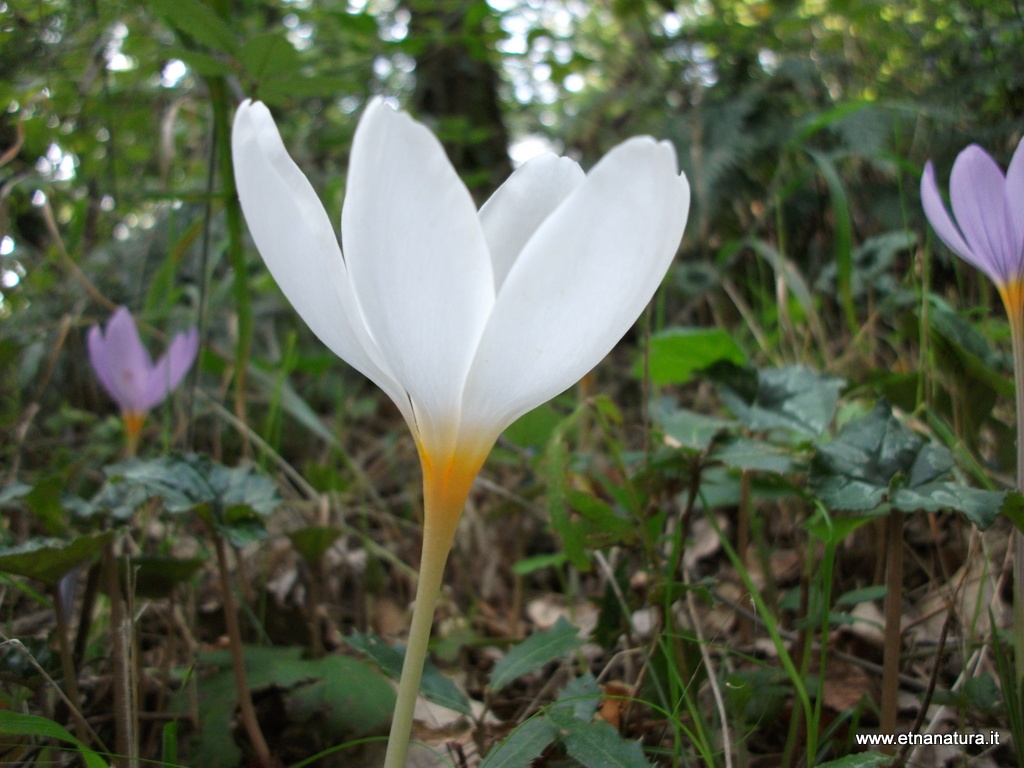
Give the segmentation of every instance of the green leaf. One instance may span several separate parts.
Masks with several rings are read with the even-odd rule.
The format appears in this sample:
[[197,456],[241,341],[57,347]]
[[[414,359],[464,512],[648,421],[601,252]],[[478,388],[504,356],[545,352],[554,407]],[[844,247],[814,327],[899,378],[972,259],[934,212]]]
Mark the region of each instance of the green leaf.
[[579,720],[588,721],[592,719],[600,703],[602,693],[599,685],[593,675],[589,673],[576,678],[563,688],[552,708],[566,708],[570,710],[575,718]]
[[[369,734],[379,733],[384,729],[394,707],[395,695],[391,685],[362,660],[336,654],[317,659],[305,659],[302,647],[266,647],[246,646],[242,652],[250,686],[255,690],[265,689],[268,695],[281,697],[287,713],[287,725],[297,730],[316,731],[316,737],[330,744]],[[240,751],[234,741],[231,724],[237,707],[238,695],[229,651],[220,650],[201,654],[198,660],[202,669],[214,668],[214,672],[199,678],[199,719],[203,725],[196,737],[198,742],[190,756],[190,763],[205,768],[232,768],[242,763]],[[182,689],[173,700],[173,712],[184,713],[191,711],[189,691]]]
[[616,511],[611,504],[585,492],[569,488],[566,493],[566,499],[569,507],[578,513],[587,524],[587,528],[596,533],[613,536],[620,542],[634,537],[636,533],[636,524],[634,520]]
[[609,723],[601,721],[582,721],[557,711],[551,711],[551,718],[563,731],[562,741],[568,754],[587,768],[652,768],[645,756],[639,742],[624,739]]
[[44,737],[72,744],[79,751],[87,768],[107,768],[108,764],[96,753],[87,747],[63,727],[57,723],[43,717],[0,709],[0,734]]
[[936,512],[951,510],[962,513],[968,520],[983,531],[993,524],[1006,503],[1007,493],[1000,491],[990,491],[968,487],[950,482],[941,482],[910,488],[899,488],[893,497],[892,505],[898,509],[907,512],[919,511]]
[[836,410],[839,392],[845,384],[844,380],[800,366],[761,370],[739,369],[728,364],[719,364],[709,372],[719,384],[719,394],[727,408],[749,428],[755,431],[782,429],[813,437],[821,434],[830,425]]
[[737,437],[729,441],[712,452],[711,458],[735,469],[760,471],[780,475],[786,475],[795,471],[798,467],[792,450],[756,439]]
[[280,504],[276,483],[251,466],[228,468],[204,456],[193,454],[173,454],[148,461],[132,460],[107,468],[107,475],[113,481],[119,480],[142,487],[150,494],[160,498],[169,513],[196,511],[208,521],[235,546],[243,546],[265,536],[260,518],[271,514]]
[[715,440],[737,428],[737,422],[680,409],[662,416],[658,420],[660,427],[668,438],[680,448],[693,452],[702,452],[707,450]]
[[1024,532],[1024,498],[1019,491],[1012,491],[1007,493],[1003,508],[1003,512],[1015,527]]
[[33,486],[17,481],[0,490],[0,508],[10,506],[12,502],[20,500],[29,494],[32,490]]
[[168,57],[178,58],[190,69],[196,74],[203,78],[228,76],[234,72],[231,65],[226,61],[211,55],[188,49],[180,46],[166,50]]
[[893,415],[887,403],[881,403],[867,415],[847,423],[840,431],[832,443],[820,446],[812,462],[810,478],[811,487],[829,508],[850,511],[872,511],[889,499],[889,486],[899,477],[907,478],[924,444],[924,439],[904,427]]
[[836,606],[855,605],[865,602],[883,599],[888,588],[884,585],[876,585],[855,589],[845,592],[836,601]]
[[198,0],[148,0],[148,6],[154,12],[162,16],[175,28],[211,51],[232,54],[237,53],[238,47],[235,36],[231,29],[209,4]]
[[343,533],[340,528],[331,526],[309,526],[287,534],[296,550],[310,566],[314,566],[320,562],[324,555]]
[[[206,561],[205,558],[178,558],[166,555],[154,554],[133,555],[125,567],[132,568],[136,596],[144,598],[159,599],[168,597],[177,585],[187,582]],[[124,578],[120,583],[125,583]]]
[[831,515],[824,509],[819,507],[813,516],[806,521],[803,526],[810,535],[829,545],[836,546],[848,536],[867,523],[874,519],[875,515],[849,515],[835,516]]
[[540,715],[536,715],[521,725],[503,742],[492,749],[481,763],[480,768],[528,768],[554,740],[558,733],[556,726],[548,719]]
[[191,511],[201,504],[216,500],[216,494],[208,481],[208,467],[203,467],[198,457],[185,457],[165,456],[151,460],[141,460],[133,459],[110,466],[105,471],[109,480],[122,481],[141,487],[151,495],[160,498],[166,510],[173,514]]
[[513,564],[512,569],[513,573],[520,576],[524,576],[539,570],[550,567],[558,568],[565,564],[567,560],[565,554],[561,552],[538,555],[524,559]]
[[75,511],[80,517],[90,517],[98,515],[104,515],[119,521],[125,521],[132,517],[149,499],[150,495],[146,488],[130,483],[115,480],[106,482],[95,496]]
[[[355,631],[344,639],[350,646],[364,654],[387,676],[397,680],[401,677],[405,653],[405,648],[397,644],[393,647],[388,646],[379,636],[372,634],[363,634]],[[428,659],[425,664],[421,685],[421,692],[427,699],[454,711],[468,715],[472,712],[467,698],[449,678],[445,677],[437,667]]]
[[262,80],[270,78],[283,78],[289,76],[299,68],[300,62],[299,54],[283,33],[273,32],[264,32],[254,35],[246,40],[239,51],[238,57],[249,74],[256,80]]
[[60,477],[52,476],[37,483],[23,498],[31,511],[42,523],[49,534],[57,536],[63,535],[66,531],[67,525],[66,521],[67,515],[61,497],[65,482]]
[[573,566],[582,571],[587,571],[590,567],[590,561],[586,550],[583,533],[571,518],[567,501],[568,483],[569,452],[559,431],[549,440],[546,452],[546,460],[547,488],[546,499],[552,527],[561,539],[565,555]]
[[519,677],[533,671],[540,669],[549,662],[567,655],[582,644],[583,640],[576,629],[562,616],[549,630],[536,632],[521,643],[511,649],[507,655],[496,663],[491,674],[490,686],[491,690],[497,692]]
[[[353,88],[351,80],[343,77],[317,76],[308,76],[301,72],[289,77],[269,79],[260,82],[257,91],[259,98],[269,104],[277,106],[287,106],[293,104],[297,99],[310,98],[329,98],[334,96],[340,91]],[[332,444],[338,440],[332,435]]]
[[54,587],[62,577],[78,566],[90,560],[113,539],[114,531],[104,532],[80,536],[70,541],[44,538],[34,539],[14,547],[0,549],[0,571],[31,577]]
[[950,510],[960,512],[981,529],[990,526],[1004,507],[1013,508],[1006,493],[974,489],[952,482],[953,459],[946,448],[928,443],[897,420],[887,404],[881,403],[868,414],[845,425],[832,443],[821,445],[811,463],[810,484],[817,496],[831,509],[860,512],[877,512],[884,503],[905,512],[924,511],[934,512]]
[[205,514],[203,508],[198,509],[202,518],[211,520],[217,533],[227,539],[232,547],[240,549],[265,539],[267,534],[263,521],[254,513],[251,507],[245,506],[232,506],[221,517],[213,516],[212,518]]
[[[650,340],[649,361],[650,381],[656,385],[685,384],[692,380],[695,373],[723,360],[740,365],[747,364],[746,356],[735,340],[734,335],[718,328],[669,328],[654,334]],[[633,375],[639,379],[643,377],[643,358],[634,364]]]
[[546,403],[523,415],[503,431],[504,438],[521,447],[528,448],[541,449],[550,439],[564,418],[550,403]]

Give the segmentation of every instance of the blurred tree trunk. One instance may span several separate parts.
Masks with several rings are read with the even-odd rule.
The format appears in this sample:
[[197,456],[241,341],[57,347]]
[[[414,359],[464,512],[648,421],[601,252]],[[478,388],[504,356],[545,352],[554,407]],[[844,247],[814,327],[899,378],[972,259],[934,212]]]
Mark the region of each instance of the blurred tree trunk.
[[498,23],[493,12],[483,0],[448,0],[442,4],[434,0],[406,0],[405,4],[411,14],[409,37],[421,43],[422,48],[416,58],[416,84],[413,96],[413,107],[418,116],[432,123],[455,166],[466,180],[478,203],[486,198],[511,172],[508,150],[508,132],[503,121],[498,90],[499,81],[492,42]]

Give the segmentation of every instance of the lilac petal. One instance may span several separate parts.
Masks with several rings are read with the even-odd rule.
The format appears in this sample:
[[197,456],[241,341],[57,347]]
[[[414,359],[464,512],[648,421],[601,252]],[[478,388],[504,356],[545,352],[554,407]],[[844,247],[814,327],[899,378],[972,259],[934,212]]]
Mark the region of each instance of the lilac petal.
[[960,231],[947,211],[936,182],[934,166],[931,161],[927,161],[921,181],[921,197],[924,210],[931,225],[946,246],[964,260],[985,272],[995,281],[999,278],[987,267],[985,262],[975,256],[965,241]]
[[132,315],[125,307],[119,307],[108,322],[105,332],[101,334],[98,327],[89,336],[90,355],[98,377],[106,390],[123,411],[143,411],[141,393],[153,363],[141,341]]
[[1004,211],[1005,201],[1005,178],[1002,171],[992,158],[977,145],[970,145],[959,154],[952,169],[950,181],[950,193],[953,212],[964,238],[982,269],[996,280],[998,285],[1005,285],[1010,276],[1017,273],[1020,265],[1014,262],[1020,247],[1012,243],[1011,234],[1007,229]]
[[143,409],[148,411],[161,402],[180,384],[191,367],[197,355],[199,346],[198,328],[192,327],[186,332],[175,335],[166,352],[158,361],[147,377],[142,393],[142,401]]
[[90,363],[100,383],[111,398],[118,402],[118,391],[114,366],[110,358],[100,325],[91,326],[87,334],[87,347]]
[[1006,176],[1004,202],[1004,207],[1008,231],[1010,232],[1011,244],[1016,246],[1016,251],[1012,258],[1018,266],[1017,271],[1019,277],[1024,270],[1024,139],[1018,144],[1010,163]]

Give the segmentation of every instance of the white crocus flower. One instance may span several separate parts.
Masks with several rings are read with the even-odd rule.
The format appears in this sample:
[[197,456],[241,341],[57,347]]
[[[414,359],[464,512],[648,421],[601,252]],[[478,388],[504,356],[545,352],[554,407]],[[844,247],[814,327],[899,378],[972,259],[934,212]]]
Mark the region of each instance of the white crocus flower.
[[637,319],[661,282],[679,246],[688,213],[690,190],[670,144],[641,136],[618,145],[586,175],[575,162],[549,154],[531,160],[515,171],[479,211],[436,138],[426,127],[377,99],[370,101],[355,131],[341,219],[341,245],[312,186],[288,155],[268,109],[262,103],[244,101],[234,120],[232,147],[238,193],[253,239],[277,283],[315,334],[339,356],[383,388],[403,414],[419,448],[424,484],[424,541],[417,601],[386,767],[401,766],[441,574],[469,488],[501,431],[523,414],[571,386],[603,358]]

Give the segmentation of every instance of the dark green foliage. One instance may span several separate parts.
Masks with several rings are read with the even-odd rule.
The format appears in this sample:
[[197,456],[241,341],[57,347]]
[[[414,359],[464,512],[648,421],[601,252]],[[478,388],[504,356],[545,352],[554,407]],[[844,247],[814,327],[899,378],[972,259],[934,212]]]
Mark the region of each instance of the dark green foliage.
[[[274,648],[246,647],[244,657],[251,684],[262,691],[263,705],[276,728],[289,731],[279,738],[302,755],[313,749],[324,749],[355,737],[382,732],[394,705],[394,693],[385,680],[364,662],[348,657],[336,656],[320,659],[304,659],[301,648]],[[238,764],[240,751],[232,736],[230,724],[238,700],[228,652],[213,651],[200,656],[201,669],[210,671],[200,682],[199,712],[203,726],[194,736],[190,753],[195,763],[216,768],[227,768]],[[188,712],[188,696],[183,692],[177,696],[171,708],[179,714]]]
[[261,519],[272,513],[280,504],[277,486],[271,479],[251,467],[227,468],[203,456],[191,454],[179,455],[173,454],[153,460],[131,460],[109,467],[107,472],[114,484],[120,482],[142,488],[150,495],[159,498],[168,512],[172,514],[194,511],[220,535],[225,536],[233,546],[241,547],[265,536]]
[[951,480],[955,464],[947,448],[928,443],[897,420],[887,404],[881,403],[868,414],[845,425],[832,442],[820,445],[811,465],[811,486],[818,497],[831,509],[856,512],[885,512],[886,505],[905,512],[924,511],[960,511],[982,529],[991,525],[1004,506],[1007,493],[972,489]]
[[[355,631],[346,638],[346,642],[369,659],[385,674],[395,680],[399,679],[405,654],[402,646],[389,647],[383,639],[375,635],[365,635]],[[456,712],[470,714],[469,702],[461,691],[429,661],[424,669],[421,692],[429,699]]]
[[579,636],[579,631],[563,618],[559,618],[558,622],[548,630],[537,632],[513,649],[497,663],[492,671],[490,683],[492,690],[498,691],[520,676],[540,669],[552,660],[563,657],[581,645],[583,641]]
[[54,587],[62,577],[79,566],[94,559],[113,538],[113,534],[108,532],[79,536],[69,541],[55,539],[37,538],[16,546],[0,549],[0,571],[31,577]]

